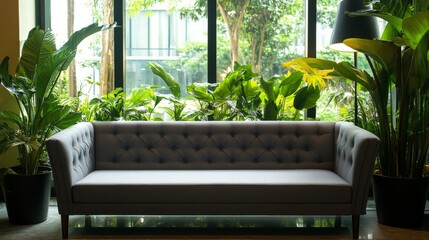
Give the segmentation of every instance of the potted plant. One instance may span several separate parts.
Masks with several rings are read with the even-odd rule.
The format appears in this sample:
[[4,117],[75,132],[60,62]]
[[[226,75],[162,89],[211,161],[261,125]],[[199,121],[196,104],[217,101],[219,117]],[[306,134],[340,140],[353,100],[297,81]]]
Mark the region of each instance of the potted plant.
[[28,224],[41,222],[46,220],[50,193],[51,179],[51,172],[45,151],[45,139],[55,132],[76,123],[81,117],[80,113],[72,112],[70,107],[62,103],[55,92],[55,86],[62,71],[66,69],[75,56],[77,47],[85,38],[99,31],[114,27],[114,25],[99,26],[96,24],[92,24],[71,35],[67,42],[60,48],[56,50],[54,34],[49,30],[43,30],[37,27],[30,31],[27,39],[24,43],[21,56],[15,73],[8,73],[9,57],[5,58],[0,65],[0,82],[9,93],[15,98],[19,112],[0,110],[0,154],[12,148],[18,148],[18,155],[19,166],[7,170],[2,185],[10,223]]
[[425,1],[396,0],[394,5],[391,1],[381,1],[375,5],[374,10],[354,12],[349,14],[359,16],[375,16],[387,20],[387,25],[380,40],[348,39],[343,42],[350,47],[365,55],[372,71],[372,75],[364,71],[355,68],[346,62],[337,63],[325,60],[312,58],[296,59],[284,64],[286,67],[312,74],[321,69],[328,69],[333,70],[330,75],[343,77],[358,82],[368,91],[377,114],[378,127],[376,131],[381,140],[380,152],[377,163],[377,170],[372,181],[379,223],[401,227],[420,227],[423,217],[426,197],[428,193],[428,178],[423,177],[423,171],[427,156],[429,144],[429,63],[428,59],[429,39],[429,3]]

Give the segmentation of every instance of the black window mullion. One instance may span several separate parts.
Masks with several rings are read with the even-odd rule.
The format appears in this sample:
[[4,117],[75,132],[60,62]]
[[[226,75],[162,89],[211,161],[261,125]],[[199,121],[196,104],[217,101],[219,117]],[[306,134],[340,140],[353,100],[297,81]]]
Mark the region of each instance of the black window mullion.
[[[306,57],[309,57],[316,58],[317,46],[317,16],[316,18],[317,10],[317,0],[306,0],[306,7],[305,11],[306,20],[305,18],[306,26],[306,35],[305,33],[306,39],[305,43],[306,51]],[[309,109],[306,112],[307,117],[310,118],[316,118],[316,107]]]
[[50,29],[51,27],[51,0],[35,0],[35,13],[36,17],[35,22],[37,27],[38,26],[42,29]]
[[208,50],[207,54],[208,58],[207,60],[208,64],[208,82],[211,83],[216,83],[217,81],[217,65],[216,67],[217,61],[216,55],[217,45],[217,34],[216,15],[216,1],[207,1],[208,7],[208,15],[207,13],[208,19],[208,40],[207,44],[208,44],[207,48]]
[[126,74],[125,69],[125,50],[124,39],[125,27],[124,23],[125,13],[125,0],[114,0],[114,21],[120,26],[114,29],[114,88],[124,87],[125,77]]

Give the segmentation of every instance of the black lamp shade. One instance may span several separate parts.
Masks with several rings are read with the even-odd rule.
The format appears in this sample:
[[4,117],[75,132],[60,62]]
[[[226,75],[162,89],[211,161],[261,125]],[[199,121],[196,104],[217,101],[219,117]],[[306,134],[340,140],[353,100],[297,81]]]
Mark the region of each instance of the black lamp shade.
[[[350,38],[358,38],[371,39],[378,38],[379,34],[377,21],[375,17],[369,17],[365,16],[357,17],[352,17],[344,13],[347,12],[353,12],[359,10],[366,9],[370,9],[364,5],[362,0],[342,0],[340,3],[337,14],[336,20],[331,38],[331,45],[329,46],[331,49],[343,51],[354,51],[353,49],[349,48],[343,44],[343,40]],[[343,47],[347,47],[346,49]]]

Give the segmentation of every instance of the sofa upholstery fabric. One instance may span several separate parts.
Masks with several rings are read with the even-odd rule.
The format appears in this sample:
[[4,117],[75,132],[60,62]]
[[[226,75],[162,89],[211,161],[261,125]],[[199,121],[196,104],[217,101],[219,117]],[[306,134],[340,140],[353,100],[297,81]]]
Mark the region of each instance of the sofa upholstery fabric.
[[351,185],[331,171],[323,170],[203,170],[199,171],[191,170],[101,170],[92,172],[73,187],[73,200],[78,203],[177,203],[205,203],[209,204],[218,203],[243,203],[247,204],[266,203],[350,203],[352,190]]
[[132,170],[137,169],[280,169],[333,169],[334,157],[334,123],[322,122],[270,122],[266,124],[256,124],[249,122],[198,122],[94,122],[95,133],[96,169],[101,170],[128,169]]
[[309,121],[290,122],[286,121],[234,122],[118,122],[79,123],[52,136],[46,141],[49,157],[52,165],[59,212],[62,216],[63,236],[68,237],[68,215],[113,214],[119,215],[128,214],[232,214],[258,215],[277,214],[353,215],[353,237],[357,236],[360,215],[365,214],[367,199],[375,158],[379,145],[379,139],[373,134],[350,123]]

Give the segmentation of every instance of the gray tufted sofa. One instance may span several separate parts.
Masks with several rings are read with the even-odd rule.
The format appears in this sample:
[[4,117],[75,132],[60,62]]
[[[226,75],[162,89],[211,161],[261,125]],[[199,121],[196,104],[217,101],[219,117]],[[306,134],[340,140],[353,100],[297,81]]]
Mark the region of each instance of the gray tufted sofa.
[[365,213],[367,199],[374,162],[380,140],[369,132],[346,122],[301,122],[272,121],[246,122],[118,122],[79,123],[54,135],[47,140],[47,147],[54,174],[55,187],[64,238],[68,237],[69,215],[283,215],[352,215],[353,237],[358,237],[360,215]]

